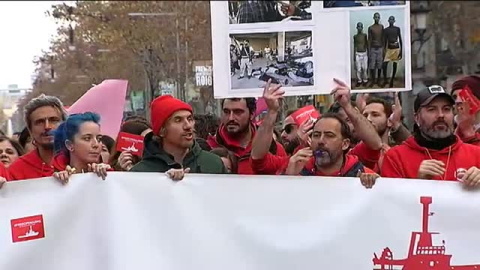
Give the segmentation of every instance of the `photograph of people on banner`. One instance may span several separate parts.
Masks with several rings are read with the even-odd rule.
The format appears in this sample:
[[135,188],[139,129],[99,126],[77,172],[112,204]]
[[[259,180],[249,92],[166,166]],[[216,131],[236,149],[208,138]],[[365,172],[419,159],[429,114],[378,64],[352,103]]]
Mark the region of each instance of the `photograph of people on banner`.
[[324,9],[325,8],[359,8],[363,7],[380,6],[388,6],[401,5],[405,5],[405,1],[391,1],[387,0],[373,1],[368,1],[348,0],[328,0],[323,2]]
[[312,13],[310,12],[311,2],[310,0],[295,1],[262,1],[255,0],[251,1],[228,1],[229,9],[229,18],[230,24],[258,23],[273,22],[285,21],[312,20]]
[[371,9],[367,10],[360,10],[350,11],[351,57],[351,81],[352,89],[374,89],[397,88],[405,88],[405,62],[403,56],[405,41],[401,38],[405,32],[405,14],[403,9],[388,9],[374,10]]
[[243,34],[234,34],[230,35],[231,40],[230,49],[231,71],[231,88],[236,90],[241,89],[262,88],[269,79],[274,83],[292,87],[299,86],[313,85],[313,64],[312,35],[311,31],[297,31],[293,32],[278,32]]
[[[322,2],[305,1],[230,1],[228,2],[211,2],[212,27],[213,76],[214,92],[215,98],[235,97],[260,97],[267,81],[282,85],[286,96],[329,94],[328,90],[335,87],[333,78],[338,78],[346,82],[353,92],[369,93],[408,91],[412,89],[410,43],[410,32],[409,1],[357,1],[365,4],[360,7],[354,6],[337,9],[325,8]],[[289,14],[289,8],[308,11],[312,14],[309,19],[296,20],[285,18],[278,14]],[[243,13],[248,11],[251,16],[247,19]]]

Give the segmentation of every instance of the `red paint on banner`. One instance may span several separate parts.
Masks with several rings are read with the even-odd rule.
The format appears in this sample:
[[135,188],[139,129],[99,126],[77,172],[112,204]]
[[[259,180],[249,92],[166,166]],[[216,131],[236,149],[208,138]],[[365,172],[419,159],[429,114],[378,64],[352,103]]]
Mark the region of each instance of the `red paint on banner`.
[[44,224],[42,215],[37,215],[33,216],[25,217],[11,220],[12,240],[13,243],[26,241],[43,238],[45,237]]
[[432,235],[439,235],[439,233],[429,231],[429,217],[435,213],[429,211],[429,206],[432,202],[432,197],[421,197],[420,201],[423,206],[423,217],[422,232],[412,232],[411,236],[410,245],[407,258],[403,259],[394,259],[393,253],[388,247],[384,249],[380,257],[378,257],[374,252],[373,264],[374,262],[374,269],[389,270],[393,269],[412,270],[456,270],[454,269],[461,270],[480,269],[480,264],[474,265],[452,266],[450,263],[452,256],[446,253],[445,241],[442,241],[442,246],[433,246]]

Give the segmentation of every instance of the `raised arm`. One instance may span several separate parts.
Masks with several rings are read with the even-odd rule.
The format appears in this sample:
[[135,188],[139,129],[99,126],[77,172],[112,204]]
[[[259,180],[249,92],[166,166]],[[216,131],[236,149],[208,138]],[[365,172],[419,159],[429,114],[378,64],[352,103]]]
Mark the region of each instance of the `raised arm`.
[[274,127],[280,107],[280,101],[283,97],[284,91],[280,89],[281,85],[271,85],[271,80],[269,80],[266,85],[264,89],[263,98],[265,99],[268,109],[267,113],[254,138],[252,144],[251,158],[255,160],[263,159],[268,152],[273,139],[273,133]]
[[370,149],[374,150],[378,150],[382,148],[382,141],[380,137],[376,131],[374,127],[357,109],[352,106],[350,101],[351,97],[350,89],[343,81],[336,79],[333,80],[337,83],[337,87],[334,88],[331,93],[334,95],[334,99],[341,105],[354,127],[358,138],[362,140]]

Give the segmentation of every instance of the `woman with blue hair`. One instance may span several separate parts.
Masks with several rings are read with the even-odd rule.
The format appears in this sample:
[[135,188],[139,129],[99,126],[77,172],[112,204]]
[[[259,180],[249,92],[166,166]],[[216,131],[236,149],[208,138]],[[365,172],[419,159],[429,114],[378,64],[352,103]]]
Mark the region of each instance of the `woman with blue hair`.
[[55,155],[52,164],[55,170],[54,177],[66,185],[71,174],[77,173],[92,172],[105,179],[108,170],[111,170],[110,166],[101,162],[101,152],[102,148],[100,128],[100,117],[97,113],[88,112],[79,114],[71,114],[54,132],[54,147]]

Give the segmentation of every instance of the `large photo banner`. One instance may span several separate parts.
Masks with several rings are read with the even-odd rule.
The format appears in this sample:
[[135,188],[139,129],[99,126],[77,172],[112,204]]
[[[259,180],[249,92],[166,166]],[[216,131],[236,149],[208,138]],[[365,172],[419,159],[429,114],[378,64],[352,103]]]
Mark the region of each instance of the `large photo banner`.
[[0,269],[72,270],[99,269],[166,269],[173,270],[210,269],[256,270],[327,269],[480,269],[480,217],[480,192],[463,190],[461,183],[418,180],[380,179],[372,190],[363,189],[358,179],[339,178],[215,175],[188,175],[183,181],[174,182],[157,173],[111,173],[104,182],[92,174],[77,175],[65,186],[50,178],[7,183],[0,191]]
[[333,78],[338,78],[348,83],[354,92],[377,92],[408,91],[412,89],[411,66],[410,5],[409,1],[312,1],[308,0],[296,1],[258,1],[211,1],[212,38],[214,93],[215,98],[236,97],[258,97],[262,95],[262,88],[268,80],[283,85],[287,95],[329,94],[334,85]]

